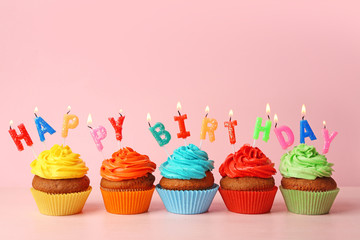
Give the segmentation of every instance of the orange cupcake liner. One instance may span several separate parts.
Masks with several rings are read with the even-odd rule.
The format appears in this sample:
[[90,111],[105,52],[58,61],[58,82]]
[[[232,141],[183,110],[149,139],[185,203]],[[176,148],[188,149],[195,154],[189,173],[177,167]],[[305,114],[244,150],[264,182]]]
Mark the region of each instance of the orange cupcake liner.
[[273,204],[274,200],[278,187],[274,186],[272,190],[266,191],[244,191],[226,190],[219,187],[219,191],[223,199],[225,204],[229,211],[237,213],[248,214],[261,214],[270,212]]
[[62,216],[76,214],[81,212],[90,193],[92,189],[90,186],[86,191],[79,192],[75,193],[59,194],[52,194],[44,192],[31,188],[31,191],[40,212],[45,215],[56,216]]
[[155,185],[151,189],[147,190],[120,190],[108,189],[100,187],[103,198],[104,204],[106,209],[109,213],[118,214],[126,214],[124,215],[133,214],[137,214],[147,212],[149,208],[153,193],[155,189]]

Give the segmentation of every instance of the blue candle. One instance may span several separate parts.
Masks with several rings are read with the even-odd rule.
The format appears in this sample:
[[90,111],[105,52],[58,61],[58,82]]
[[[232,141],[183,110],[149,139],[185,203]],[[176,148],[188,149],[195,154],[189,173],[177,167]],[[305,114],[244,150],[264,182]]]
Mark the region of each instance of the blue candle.
[[37,114],[38,110],[36,106],[34,113],[36,117],[35,120],[36,127],[40,138],[40,141],[43,142],[45,141],[45,136],[44,138],[45,133],[49,133],[51,135],[56,132],[42,117],[37,116]]
[[300,143],[304,144],[305,142],[305,138],[308,137],[312,140],[312,141],[317,139],[307,120],[304,120],[304,119],[306,112],[305,105],[303,105],[302,108],[302,119],[300,122]]

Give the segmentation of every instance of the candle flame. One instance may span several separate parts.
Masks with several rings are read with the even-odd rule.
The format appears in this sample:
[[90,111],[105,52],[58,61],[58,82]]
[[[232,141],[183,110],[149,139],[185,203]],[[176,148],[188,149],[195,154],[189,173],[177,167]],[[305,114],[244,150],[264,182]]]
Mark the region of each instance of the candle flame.
[[278,122],[278,117],[276,113],[274,116],[274,121],[276,125]]
[[123,109],[120,109],[119,112],[119,114],[122,114],[123,113]]
[[206,106],[205,111],[205,113],[209,113],[210,109],[209,111],[209,106]]
[[302,106],[302,108],[301,113],[303,117],[306,115],[306,108],[304,103]]
[[71,108],[70,104],[67,108],[68,113],[70,110],[71,112]]
[[92,123],[92,117],[90,113],[88,116],[87,123],[87,124],[89,127]]
[[151,117],[150,113],[147,113],[147,121],[150,122],[151,121]]
[[266,108],[266,114],[269,115],[270,115],[270,107],[269,103],[267,103]]
[[13,120],[10,120],[9,124],[10,126],[11,128],[13,124]]
[[38,107],[36,106],[34,110],[35,115],[37,112],[38,114]]
[[323,121],[323,127],[326,128],[326,121]]
[[233,116],[233,112],[232,108],[229,112],[229,117],[232,117]]
[[182,107],[180,101],[178,101],[177,104],[177,110],[180,111]]

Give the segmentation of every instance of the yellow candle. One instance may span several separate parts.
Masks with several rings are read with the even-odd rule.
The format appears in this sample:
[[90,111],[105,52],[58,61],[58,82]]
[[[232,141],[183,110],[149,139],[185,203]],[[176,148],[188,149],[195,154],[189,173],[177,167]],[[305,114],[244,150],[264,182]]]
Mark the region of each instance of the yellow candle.
[[209,112],[209,106],[207,106],[205,110],[206,114],[204,118],[203,118],[201,130],[200,137],[201,140],[205,140],[206,138],[206,133],[208,133],[209,139],[210,143],[211,142],[215,141],[215,136],[214,131],[217,129],[218,123],[216,119],[210,118],[207,117]]
[[68,129],[73,129],[77,127],[79,123],[79,119],[76,115],[70,114],[69,113],[72,107],[68,106],[68,111],[66,115],[65,113],[63,120],[62,133],[62,137],[65,138],[68,136]]

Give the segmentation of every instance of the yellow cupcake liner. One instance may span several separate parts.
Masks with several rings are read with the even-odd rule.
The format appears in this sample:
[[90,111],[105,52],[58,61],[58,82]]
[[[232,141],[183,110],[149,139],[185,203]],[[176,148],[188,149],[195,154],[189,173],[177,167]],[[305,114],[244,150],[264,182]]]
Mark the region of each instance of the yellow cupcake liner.
[[31,191],[40,212],[45,215],[56,216],[73,215],[81,212],[90,193],[92,189],[90,185],[88,190],[80,192],[75,193],[57,194],[52,194],[44,192],[31,188]]
[[104,204],[106,209],[109,213],[118,214],[122,214],[126,215],[143,213],[148,211],[154,190],[155,190],[155,185],[151,189],[147,190],[122,190],[108,189],[100,187],[103,198]]

